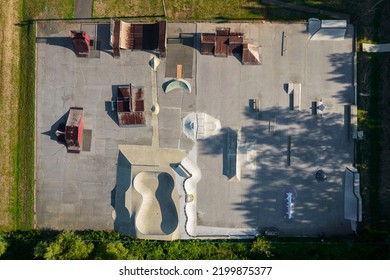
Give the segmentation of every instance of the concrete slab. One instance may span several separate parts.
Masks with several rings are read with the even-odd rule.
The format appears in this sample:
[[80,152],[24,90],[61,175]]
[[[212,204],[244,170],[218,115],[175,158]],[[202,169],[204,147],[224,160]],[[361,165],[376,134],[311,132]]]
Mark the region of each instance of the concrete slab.
[[[121,59],[113,59],[108,40],[109,24],[98,24],[96,33],[100,56],[96,59],[77,59],[67,36],[68,29],[78,29],[80,24],[38,24],[37,54],[38,58],[37,107],[37,214],[39,227],[59,229],[114,229],[127,234],[159,239],[158,234],[143,234],[136,231],[134,224],[143,194],[130,189],[133,174],[156,169],[156,153],[178,163],[187,155],[200,170],[191,212],[196,216],[191,222],[199,226],[198,236],[189,236],[185,231],[184,196],[174,202],[179,214],[178,228],[168,238],[202,238],[210,234],[221,235],[252,233],[264,227],[278,227],[281,235],[294,235],[316,236],[320,231],[329,234],[350,233],[350,223],[344,219],[343,204],[343,174],[345,167],[353,164],[353,145],[345,105],[353,103],[353,28],[349,25],[346,40],[317,42],[310,41],[306,24],[252,23],[168,23],[167,30],[168,38],[180,38],[181,34],[193,34],[195,39],[194,50],[186,46],[182,57],[189,65],[192,58],[192,74],[186,79],[191,85],[192,93],[174,91],[164,94],[163,85],[172,77],[172,65],[180,62],[163,58],[155,73],[149,66],[150,53],[138,51],[121,51]],[[242,66],[239,55],[225,58],[199,55],[199,33],[214,32],[217,26],[231,28],[231,32],[243,32],[245,41],[262,47],[263,65]],[[115,95],[115,86],[131,83],[145,86],[146,127],[118,128],[115,112],[111,112],[109,104]],[[55,141],[54,133],[70,106],[82,106],[85,112],[84,128],[92,130],[90,151],[75,155],[66,154],[66,148]],[[194,142],[182,133],[183,119],[191,112],[205,113],[220,121],[222,127],[219,134]],[[227,145],[226,135],[230,130],[238,133],[238,166],[241,176],[233,181],[225,176]],[[285,188],[293,188],[296,194],[292,219],[285,219]],[[286,88],[290,84],[301,84],[300,106],[291,106]],[[130,145],[132,157],[138,159],[135,167],[119,152],[118,145]],[[315,180],[315,173],[320,167],[328,173],[328,180],[320,183]],[[320,115],[312,115],[312,101],[325,106]],[[250,99],[257,99],[258,112],[250,111]],[[172,167],[164,167],[160,172],[167,172],[176,180]],[[158,114],[152,115],[152,105],[158,105]],[[288,44],[283,46],[281,36],[288,36]],[[147,226],[151,233],[157,233],[156,228]],[[177,151],[179,158],[171,159]],[[112,215],[116,203],[116,217]],[[178,192],[184,194],[182,187]]]
[[[223,128],[241,129],[244,138],[256,141],[257,153],[256,170],[242,170],[241,181],[236,183],[230,183],[226,177],[222,176],[224,141],[222,136],[200,141],[199,152],[197,160],[202,172],[202,178],[197,187],[199,220],[198,225],[210,226],[235,227],[249,226],[257,228],[276,225],[284,235],[315,235],[322,231],[334,234],[350,232],[349,222],[344,220],[341,208],[343,203],[342,172],[345,167],[353,164],[353,153],[351,140],[343,136],[346,129],[343,124],[344,114],[343,105],[353,102],[352,78],[352,39],[316,44],[309,41],[305,24],[262,24],[258,25],[238,24],[225,24],[233,31],[244,32],[247,40],[262,44],[263,65],[259,66],[242,67],[234,57],[221,59],[210,56],[197,55],[197,111],[207,113],[219,119]],[[283,187],[294,186],[298,192],[294,220],[285,220],[283,212]],[[302,84],[302,110],[297,112],[289,110],[289,101],[283,85],[290,82]],[[336,106],[321,117],[313,117],[309,111],[312,100],[318,100],[332,97]],[[320,186],[314,179],[314,173],[318,167],[324,167],[333,177]],[[259,100],[259,114],[249,114],[248,101],[251,97]],[[290,37],[286,52],[282,57],[280,50],[283,31]],[[210,24],[198,24],[197,32],[213,32],[215,26]],[[291,164],[287,165],[288,135],[291,135]]]
[[78,19],[84,19],[91,18],[92,14],[93,2],[93,0],[76,0],[75,3],[75,18]]
[[193,63],[194,59],[193,56],[194,52],[194,47],[196,36],[196,34],[193,34],[184,38],[172,39],[168,40],[168,47],[169,51],[167,57],[165,76],[167,77],[176,78],[177,76],[177,65],[181,65],[182,69],[182,78],[193,78]]
[[[150,124],[151,110],[151,99],[150,95],[151,81],[146,78],[150,72],[148,64],[149,54],[140,52],[136,53],[123,52],[123,61],[133,60],[135,64],[131,67],[124,66],[122,61],[113,59],[109,53],[101,51],[100,59],[78,59],[75,55],[67,37],[67,31],[76,26],[63,24],[55,25],[38,25],[38,35],[47,38],[44,43],[37,42],[38,57],[37,108],[37,165],[38,180],[37,215],[39,227],[56,229],[77,228],[113,229],[113,220],[111,216],[111,191],[115,188],[116,172],[112,167],[116,164],[118,152],[118,144],[150,144],[152,133]],[[145,108],[147,108],[147,125],[143,127],[125,128],[118,127],[115,117],[104,105],[113,98],[113,86],[131,83],[145,86]],[[67,154],[65,146],[57,143],[55,133],[62,118],[71,106],[82,106],[85,111],[84,128],[92,130],[90,151],[78,155]],[[63,197],[57,201],[57,212],[64,212],[59,219],[53,220],[50,213],[45,210],[45,203],[57,192],[63,193]],[[83,201],[89,197],[95,197],[101,204],[92,211],[83,209]],[[82,209],[82,215],[71,215],[72,209]],[[75,192],[68,188],[72,186],[78,186],[79,190]],[[87,193],[83,188],[89,183]]]

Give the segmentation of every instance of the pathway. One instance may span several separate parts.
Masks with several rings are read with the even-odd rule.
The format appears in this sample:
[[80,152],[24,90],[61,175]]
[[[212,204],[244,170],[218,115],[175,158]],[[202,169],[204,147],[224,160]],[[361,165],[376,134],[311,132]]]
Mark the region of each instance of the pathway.
[[75,3],[75,10],[74,15],[76,19],[84,19],[91,18],[92,16],[92,6],[93,0],[76,0]]

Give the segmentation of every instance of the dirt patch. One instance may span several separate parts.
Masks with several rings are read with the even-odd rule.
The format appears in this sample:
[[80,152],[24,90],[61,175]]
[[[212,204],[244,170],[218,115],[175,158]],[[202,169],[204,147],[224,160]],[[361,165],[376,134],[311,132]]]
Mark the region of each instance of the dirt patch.
[[0,112],[0,121],[2,128],[0,131],[0,217],[0,229],[7,230],[13,228],[13,220],[12,211],[14,199],[13,194],[13,188],[15,184],[15,173],[14,158],[16,150],[16,141],[18,133],[17,113],[18,105],[18,97],[19,51],[19,32],[18,27],[14,24],[19,21],[19,9],[20,5],[19,1],[12,0],[10,1],[4,1],[0,2],[0,32],[2,41],[0,45],[0,61],[1,65],[0,72],[0,105],[2,109]]

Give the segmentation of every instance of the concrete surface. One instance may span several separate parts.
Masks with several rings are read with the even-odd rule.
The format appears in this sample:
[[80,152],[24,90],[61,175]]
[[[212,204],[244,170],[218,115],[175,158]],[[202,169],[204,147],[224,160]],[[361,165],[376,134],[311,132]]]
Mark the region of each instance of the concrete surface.
[[362,46],[362,51],[365,52],[390,52],[390,43],[386,44],[371,44],[363,43]]
[[179,223],[179,190],[181,186],[176,174],[171,165],[180,163],[185,158],[185,153],[176,149],[163,149],[140,145],[119,145],[119,154],[117,168],[117,176],[116,185],[114,193],[114,200],[115,216],[114,229],[119,232],[125,234],[129,234],[141,238],[149,239],[168,240],[176,239],[180,237]]
[[76,19],[84,19],[91,18],[92,14],[93,4],[93,0],[75,0],[75,10],[74,14]]
[[[221,135],[197,142],[199,151],[197,162],[201,170],[202,178],[197,187],[198,201],[198,225],[228,227],[252,227],[261,228],[271,226],[278,227],[283,235],[316,235],[320,232],[331,234],[350,233],[350,223],[344,219],[343,206],[343,189],[342,180],[345,167],[353,164],[353,141],[347,138],[348,127],[344,125],[344,105],[353,102],[352,73],[352,34],[350,29],[348,40],[310,43],[305,24],[274,24],[267,23],[258,25],[244,24],[223,24],[233,31],[245,32],[244,39],[262,45],[263,65],[242,67],[234,56],[223,59],[210,56],[197,55],[197,111],[208,113],[221,121],[222,126]],[[224,153],[226,146],[226,133],[230,130],[241,131],[243,146],[249,142],[256,152],[255,161],[256,169],[241,168],[241,182],[231,182],[223,175]],[[302,84],[302,111],[289,111],[289,97],[285,90],[285,84],[290,82]],[[284,219],[284,200],[283,191],[284,187],[295,187],[297,195],[293,220]],[[322,117],[311,115],[311,102],[322,99],[329,102],[335,107],[325,112]],[[314,172],[322,166],[329,174],[329,180],[320,184],[315,181]],[[260,104],[258,113],[250,113],[248,106],[248,100],[253,98],[258,99]],[[281,57],[281,42],[283,31],[288,37],[287,52]],[[198,31],[211,32],[216,28],[213,24],[198,24]],[[290,167],[287,164],[287,152],[289,135],[291,139]]]
[[[248,23],[229,23],[225,24],[205,23],[167,23],[168,38],[178,38],[181,33],[196,33],[191,78],[185,79],[191,84],[192,92],[188,94],[177,90],[164,94],[162,85],[172,78],[166,77],[168,58],[163,60],[155,73],[149,68],[150,53],[122,51],[120,59],[113,59],[108,42],[109,38],[107,25],[98,25],[95,39],[98,43],[97,58],[77,59],[67,33],[80,25],[54,24],[39,24],[37,45],[38,66],[37,101],[37,212],[39,227],[61,229],[113,229],[143,238],[162,238],[154,235],[142,235],[134,226],[142,195],[131,186],[134,176],[143,171],[166,172],[174,178],[179,198],[175,205],[178,210],[179,226],[167,239],[186,238],[184,205],[197,217],[191,219],[191,236],[227,235],[245,233],[254,234],[254,229],[277,226],[281,235],[307,235],[351,233],[350,222],[344,219],[343,176],[345,167],[354,164],[354,143],[350,136],[350,126],[347,105],[353,103],[353,29],[349,27],[345,41],[310,42],[306,24]],[[214,32],[217,25],[231,28],[231,31],[244,32],[244,41],[262,46],[263,65],[241,66],[240,57],[219,58],[199,55],[199,33]],[[119,128],[115,121],[115,113],[108,110],[106,102],[112,99],[117,85],[131,83],[145,86],[145,109],[158,104],[158,114],[147,113],[146,127]],[[55,142],[53,135],[58,124],[71,105],[85,108],[85,128],[92,130],[91,151],[79,155],[67,154],[65,147]],[[195,142],[183,133],[183,119],[192,112],[205,113],[221,122],[221,133]],[[193,204],[184,204],[183,180],[169,163],[180,163],[187,155],[198,170]],[[237,133],[240,180],[230,181],[223,175],[226,164],[227,135],[230,131]],[[296,195],[292,220],[284,218],[284,192],[285,188],[295,188]],[[290,110],[292,98],[287,94],[288,83],[301,84],[301,110]],[[311,115],[311,105],[313,101],[326,105],[322,113],[315,116]],[[315,173],[320,167],[328,173],[328,180],[319,184],[315,179]],[[259,113],[249,110],[250,99],[258,99]],[[282,34],[288,36],[286,51],[282,53]],[[165,158],[164,164],[154,164]]]
[[[100,46],[100,58],[76,58],[72,44],[68,37],[69,29],[80,29],[80,24],[38,24],[37,55],[37,123],[36,127],[37,149],[37,220],[39,228],[68,229],[114,229],[114,222],[112,218],[111,191],[115,188],[118,156],[118,144],[136,144],[151,145],[152,129],[150,125],[151,111],[151,86],[149,60],[149,54],[145,52],[122,52],[122,59],[118,60],[112,58],[109,46],[109,25],[98,25],[96,39]],[[145,105],[147,125],[143,127],[121,128],[117,125],[116,112],[111,112],[111,100],[116,97],[116,86],[130,83],[145,86]],[[66,114],[71,106],[83,106],[85,114],[84,128],[92,130],[92,136],[90,152],[83,151],[79,154],[68,154],[64,145],[57,143],[55,135],[58,125],[66,120]]]
[[144,235],[169,235],[178,227],[178,216],[176,207],[172,198],[172,192],[177,191],[175,188],[174,180],[170,174],[163,172],[148,172],[142,171],[135,176],[133,180],[133,187],[138,193],[142,195],[142,203],[139,207],[135,222],[137,229]]

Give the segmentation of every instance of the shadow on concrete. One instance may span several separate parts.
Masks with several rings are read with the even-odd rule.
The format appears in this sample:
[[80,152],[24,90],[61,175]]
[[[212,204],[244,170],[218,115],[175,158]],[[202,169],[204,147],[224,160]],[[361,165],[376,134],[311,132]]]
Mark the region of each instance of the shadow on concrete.
[[97,50],[104,52],[108,54],[113,55],[112,46],[111,48],[110,41],[110,24],[106,23],[108,24],[97,24],[97,34],[96,38],[97,42]]
[[115,107],[115,103],[112,102],[114,101],[105,101],[104,106],[105,104],[105,110],[107,113],[107,114],[112,120],[117,126],[118,124],[118,119],[117,112]]
[[114,223],[114,229],[119,232],[125,234],[129,234],[136,237],[135,222],[135,214],[129,212],[127,206],[126,197],[126,193],[129,189],[131,184],[131,170],[132,172],[131,164],[123,154],[119,152],[117,164],[117,171],[116,184],[115,188],[111,192],[111,203],[116,213],[116,217]]
[[[340,114],[334,114],[321,117],[308,114],[297,115],[292,112],[290,116],[280,117],[272,112],[264,112],[263,116],[276,116],[277,126],[275,131],[268,135],[263,135],[258,138],[261,148],[256,160],[258,167],[255,172],[241,175],[252,181],[251,191],[244,195],[242,203],[236,203],[236,209],[245,212],[248,220],[256,226],[255,220],[265,222],[267,226],[276,226],[293,231],[300,235],[305,235],[305,229],[297,225],[307,224],[307,228],[316,227],[317,219],[328,220],[329,228],[310,229],[326,232],[341,233],[343,229],[339,224],[333,221],[334,217],[330,213],[332,208],[341,206],[343,202],[342,192],[336,191],[342,189],[342,185],[332,183],[341,173],[330,173],[330,182],[324,182],[320,187],[315,178],[315,173],[310,171],[308,167],[332,170],[336,167],[342,170],[346,162],[353,163],[353,157],[345,127],[340,122],[344,117]],[[285,193],[283,188],[296,188],[298,192],[294,192],[294,212],[292,220],[286,218]],[[253,138],[255,134],[260,132],[256,127],[247,127],[242,130],[243,138]],[[289,136],[292,140],[291,163],[289,166],[287,159],[289,155]],[[260,217],[280,217],[273,221]],[[340,205],[335,207],[336,199]],[[297,193],[303,194],[298,197]]]
[[164,233],[168,235],[174,232],[178,225],[178,213],[176,207],[172,198],[172,193],[175,187],[174,185],[174,181],[171,175],[167,173],[163,172],[158,175],[159,186],[158,187],[155,194],[158,202],[159,202],[160,209],[162,217],[161,224],[161,229]]
[[[201,32],[195,33],[179,33],[179,37],[173,38],[174,37],[168,38],[168,49],[170,44],[172,46],[178,44],[189,47],[195,50],[200,53],[201,51]],[[180,58],[173,64],[174,68],[178,64],[191,64],[190,68],[192,71],[192,54],[190,56],[183,51],[182,50],[183,54],[180,53],[179,55],[184,62],[185,63],[180,63]],[[233,55],[241,64],[242,62],[242,48],[239,50],[234,52]],[[167,71],[171,73],[165,77],[170,77],[177,76],[172,74],[173,70],[171,70],[172,66],[167,63]],[[189,75],[184,74],[184,78],[192,78],[192,73]],[[227,58],[221,57],[222,60]],[[168,60],[169,58],[169,51],[168,53]],[[174,70],[176,73],[176,67]]]
[[337,99],[341,103],[347,103],[354,104],[354,90],[353,86],[354,66],[354,57],[352,53],[337,53],[335,54],[330,54],[328,57],[331,63],[333,70],[328,73],[331,74],[335,77],[328,79],[331,81],[344,85],[344,90],[337,92],[333,97]]
[[118,118],[115,101],[117,100],[118,96],[118,88],[124,86],[129,86],[128,84],[126,85],[113,85],[111,86],[112,90],[112,94],[111,99],[110,101],[105,101],[105,110],[107,113],[107,114],[112,120],[115,124],[119,126],[118,123]]
[[[349,224],[343,217],[343,186],[341,180],[345,166],[353,163],[353,147],[350,143],[344,122],[343,113],[329,113],[322,116],[311,115],[309,111],[301,112],[291,111],[286,108],[273,107],[265,110],[260,108],[261,117],[246,110],[244,116],[253,120],[253,124],[240,128],[241,140],[237,147],[245,157],[240,157],[245,160],[250,153],[245,152],[246,147],[253,147],[255,154],[253,161],[256,165],[255,169],[250,169],[242,161],[241,176],[241,181],[249,182],[249,189],[242,193],[240,201],[232,203],[232,208],[245,217],[245,224],[254,228],[269,227],[278,227],[281,231],[281,235],[313,235],[323,232],[330,234],[344,234],[350,229]],[[225,153],[227,142],[226,137],[231,129],[224,127],[218,135],[199,141],[199,154],[223,158],[223,167],[228,157]],[[294,214],[292,219],[285,219],[285,190],[294,188]],[[320,167],[328,173],[328,180],[321,183],[316,182],[315,171]],[[291,163],[288,162],[289,148],[291,144]],[[216,176],[211,174],[203,176]],[[270,129],[270,125],[276,126]]]
[[62,144],[66,146],[65,137],[65,135],[63,134],[57,133],[56,135],[57,130],[59,132],[65,132],[65,128],[69,113],[69,109],[64,115],[51,126],[50,130],[46,131],[41,134],[49,136],[51,140],[56,141],[58,142],[56,143]]
[[[113,55],[112,47],[110,45],[110,24],[97,24],[96,32],[97,32],[95,40],[91,39],[91,51],[99,51],[107,53]],[[75,49],[71,40],[70,37],[37,37],[36,40],[37,43],[44,43],[69,49],[75,53]]]
[[75,50],[71,39],[69,38],[71,37],[37,37],[36,40],[37,43],[45,43],[49,45],[57,46],[65,48],[70,50],[75,53]]
[[177,77],[177,65],[182,65],[182,78],[193,78],[193,73],[194,51],[195,45],[196,34],[192,33],[180,33],[178,38],[167,38],[167,50],[168,48],[166,63],[165,77]]
[[165,82],[163,82],[162,87],[164,94],[166,90],[166,89],[171,82],[175,80],[173,79],[171,79]]
[[232,128],[224,127],[220,130],[220,133],[214,136],[206,138],[207,139],[201,139],[197,140],[202,148],[198,151],[202,154],[211,155],[219,155],[223,153],[226,149],[225,147],[226,145],[226,135],[229,131],[233,131],[230,129]]

